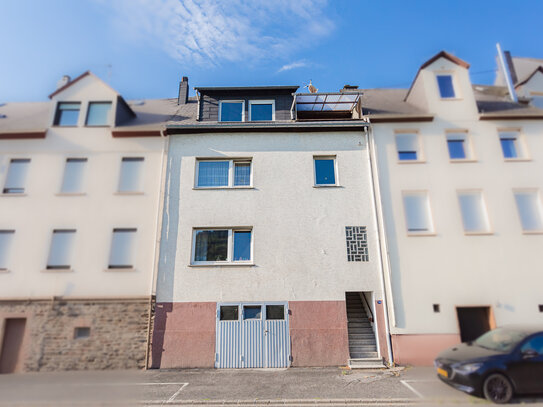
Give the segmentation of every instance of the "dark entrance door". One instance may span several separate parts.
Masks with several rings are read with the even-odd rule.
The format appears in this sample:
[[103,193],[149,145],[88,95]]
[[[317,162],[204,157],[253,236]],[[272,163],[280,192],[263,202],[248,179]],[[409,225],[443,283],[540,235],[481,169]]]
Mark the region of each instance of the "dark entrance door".
[[5,324],[4,334],[0,356],[0,373],[14,373],[22,370],[22,361],[20,360],[22,344],[23,341],[26,322],[26,318],[14,318],[10,319],[6,319]]
[[457,307],[457,314],[459,323],[461,339],[462,342],[467,342],[472,341],[491,329],[490,320],[490,307]]

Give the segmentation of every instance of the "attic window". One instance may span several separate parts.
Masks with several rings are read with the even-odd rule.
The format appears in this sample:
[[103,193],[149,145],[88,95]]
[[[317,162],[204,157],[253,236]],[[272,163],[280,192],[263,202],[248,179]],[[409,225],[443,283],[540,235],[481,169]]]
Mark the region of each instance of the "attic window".
[[57,110],[55,116],[54,125],[61,126],[77,126],[79,116],[80,106],[80,102],[59,102],[57,106]]
[[105,126],[109,124],[109,112],[111,109],[111,102],[90,102],[88,109],[86,123],[87,126]]
[[453,83],[453,79],[451,75],[437,75],[437,80],[439,88],[441,98],[455,98],[455,93]]

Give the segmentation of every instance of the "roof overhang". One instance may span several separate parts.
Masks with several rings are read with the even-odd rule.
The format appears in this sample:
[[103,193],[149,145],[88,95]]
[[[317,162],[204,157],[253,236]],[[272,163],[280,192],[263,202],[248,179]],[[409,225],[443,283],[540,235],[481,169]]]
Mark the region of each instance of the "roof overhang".
[[13,139],[13,140],[22,139],[42,139],[46,137],[47,130],[43,129],[45,130],[27,131],[4,132],[0,132],[0,140]]
[[240,92],[258,90],[282,90],[295,92],[300,86],[294,85],[289,86],[260,86],[238,87],[194,87],[195,90],[200,91],[238,91]]
[[479,114],[479,120],[543,120],[543,114],[518,114],[496,113],[490,113],[486,114]]

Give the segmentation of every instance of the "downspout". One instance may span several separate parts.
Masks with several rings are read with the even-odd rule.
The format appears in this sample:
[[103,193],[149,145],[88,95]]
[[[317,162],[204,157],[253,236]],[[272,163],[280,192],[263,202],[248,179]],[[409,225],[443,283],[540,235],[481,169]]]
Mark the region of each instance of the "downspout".
[[200,121],[200,110],[201,104],[200,93],[199,91],[195,89],[196,90],[197,102],[197,115],[196,120],[199,121]]
[[[372,184],[372,195],[374,203],[377,224],[380,255],[379,268],[380,283],[384,302],[383,307],[385,315],[384,319],[385,323],[385,327],[387,350],[390,365],[394,365],[389,320],[389,301],[387,296],[389,284],[385,290],[385,278],[385,270],[389,271],[388,249],[387,244],[380,195],[379,182],[376,161],[375,147],[373,137],[373,129],[369,117],[367,119],[368,125],[365,130],[366,141],[368,145]],[[393,311],[392,297],[390,302]],[[391,316],[394,321],[394,312]]]
[[156,287],[157,285],[161,238],[163,222],[163,210],[165,198],[165,185],[166,179],[165,175],[169,148],[169,136],[165,135],[166,130],[162,130],[161,132],[164,139],[164,146],[162,154],[161,163],[160,188],[158,200],[158,207],[156,223],[157,225],[157,233],[155,238],[154,253],[154,264],[152,278],[151,295],[149,305],[149,314],[147,332],[147,342],[145,364],[145,370],[149,370],[149,350],[150,350],[152,330],[151,330],[153,314],[152,310],[153,300],[154,298],[156,303]]

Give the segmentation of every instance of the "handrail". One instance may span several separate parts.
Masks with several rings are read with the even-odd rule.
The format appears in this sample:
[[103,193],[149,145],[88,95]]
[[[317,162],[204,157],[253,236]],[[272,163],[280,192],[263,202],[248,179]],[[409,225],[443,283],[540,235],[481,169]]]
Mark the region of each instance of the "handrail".
[[360,295],[363,299],[363,300],[367,307],[370,313],[371,317],[371,321],[374,322],[375,322],[374,316],[373,315],[372,310],[370,306],[365,297],[365,293],[361,292]]

